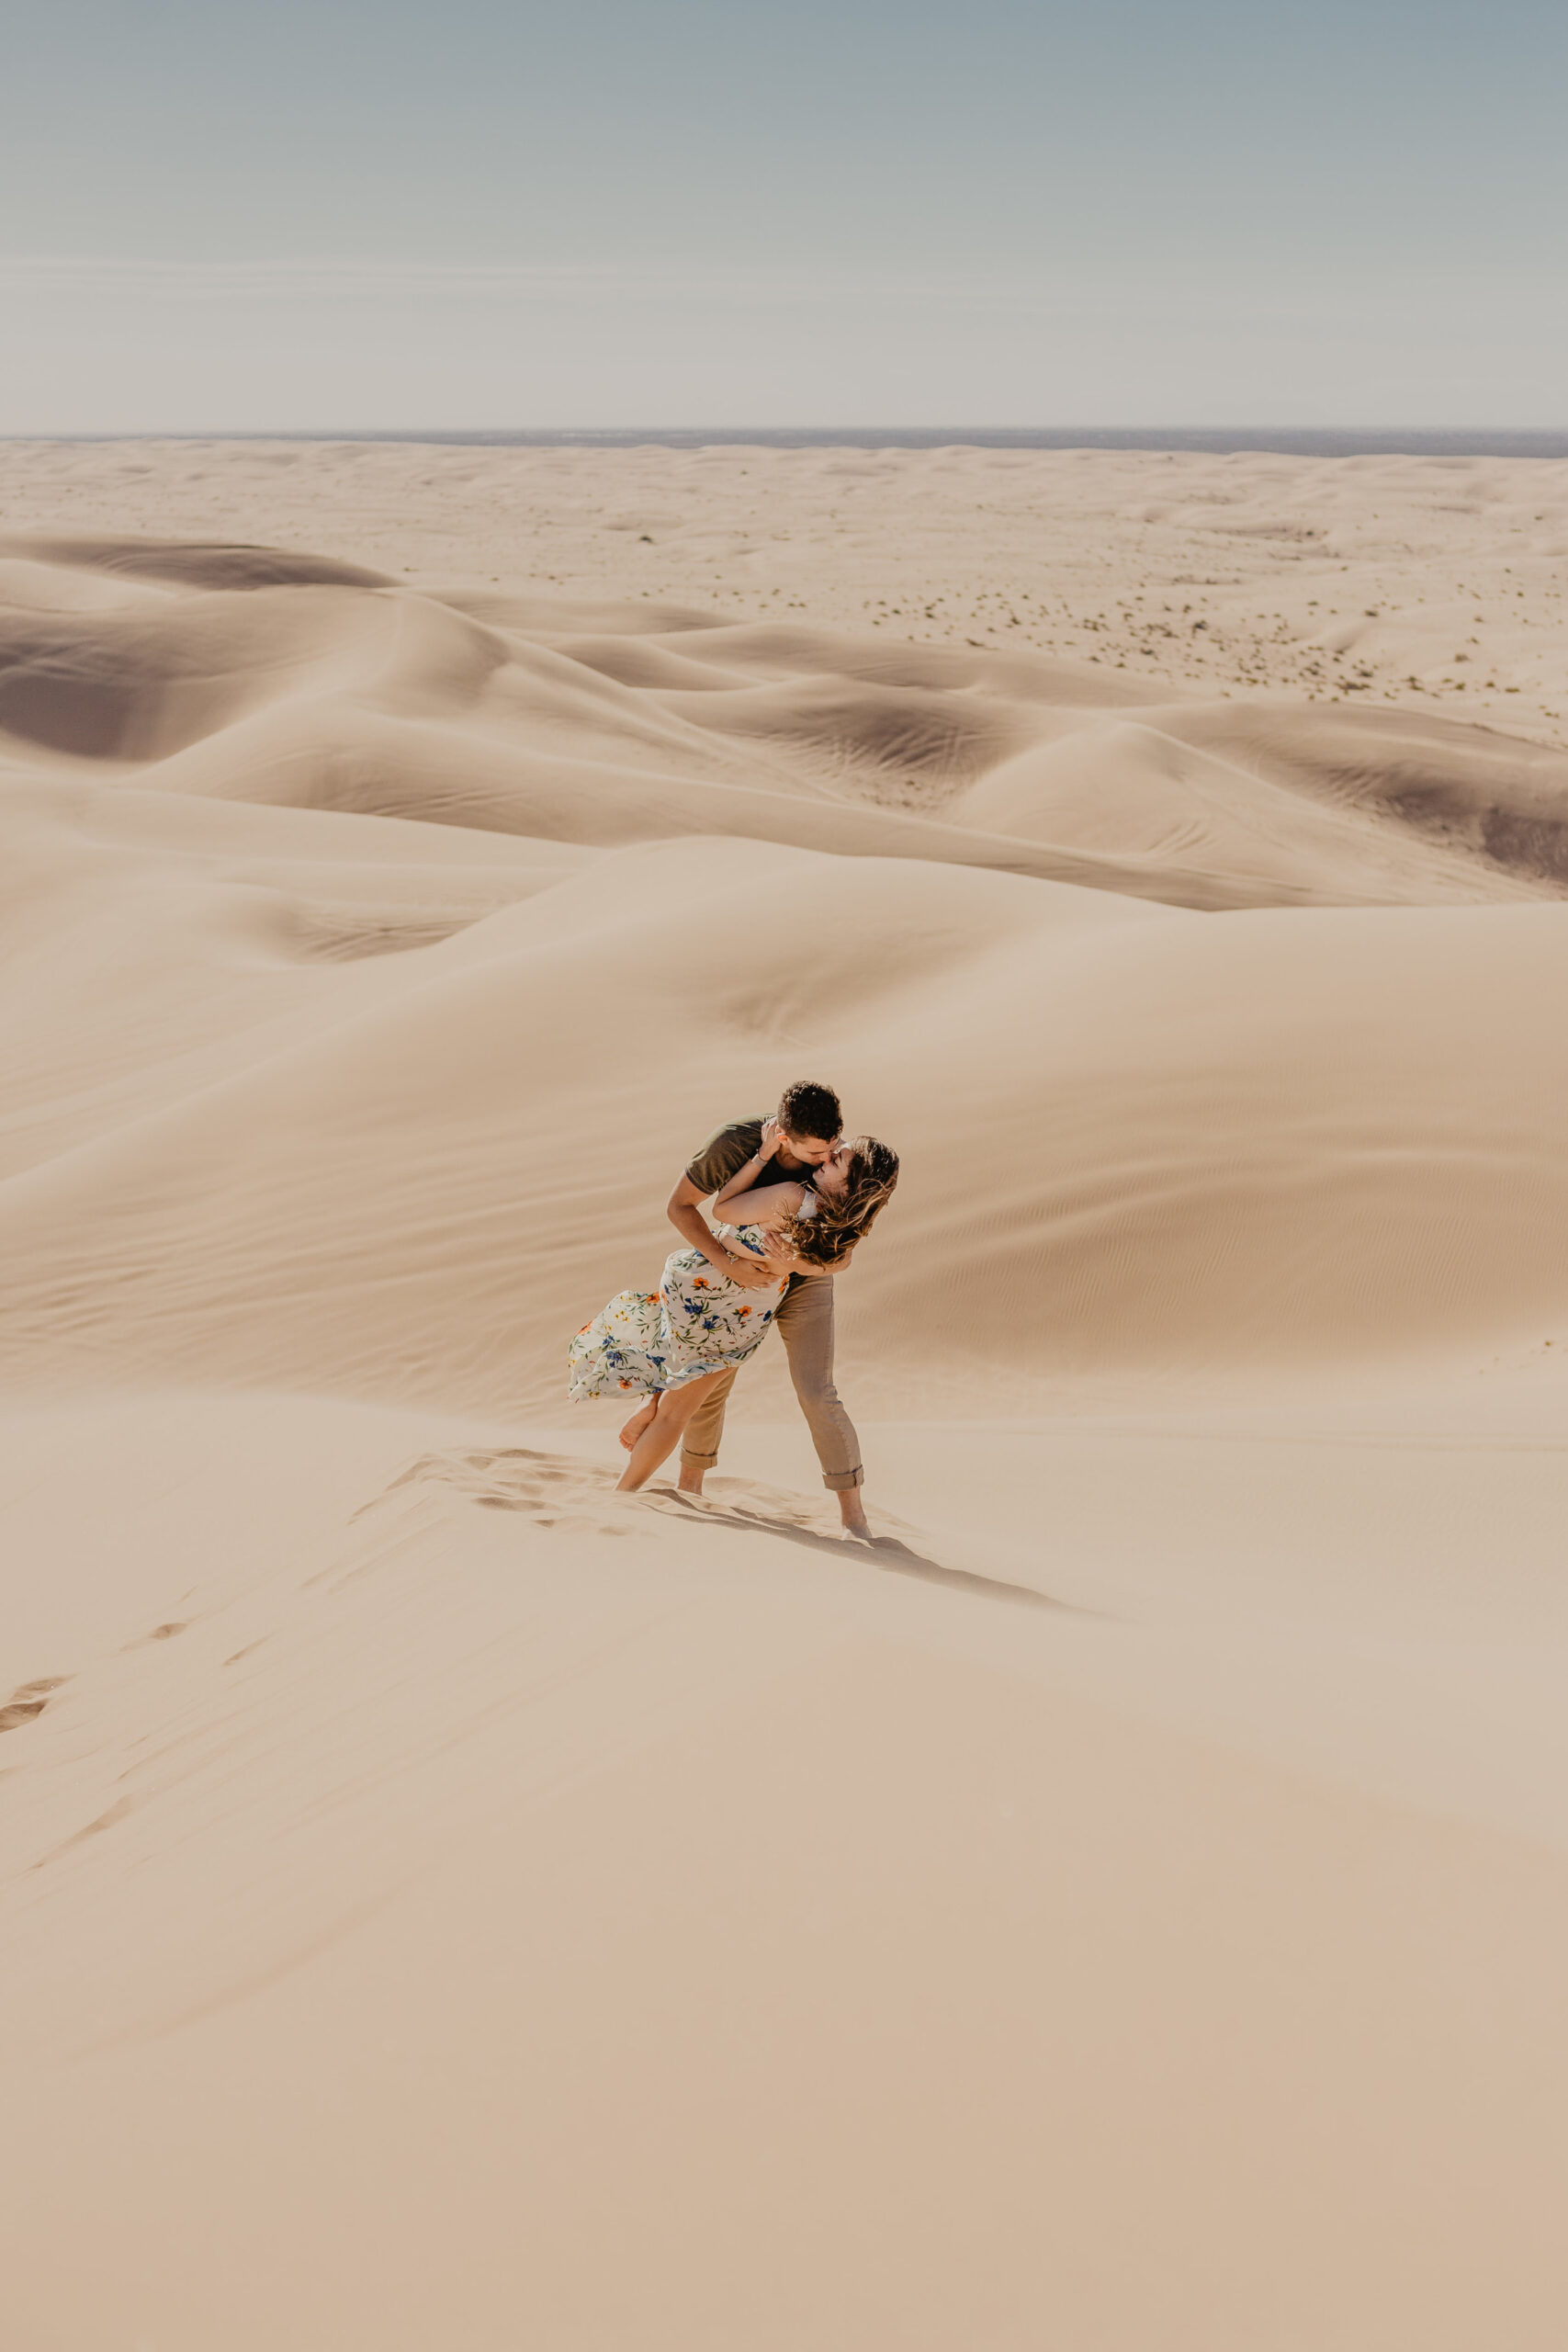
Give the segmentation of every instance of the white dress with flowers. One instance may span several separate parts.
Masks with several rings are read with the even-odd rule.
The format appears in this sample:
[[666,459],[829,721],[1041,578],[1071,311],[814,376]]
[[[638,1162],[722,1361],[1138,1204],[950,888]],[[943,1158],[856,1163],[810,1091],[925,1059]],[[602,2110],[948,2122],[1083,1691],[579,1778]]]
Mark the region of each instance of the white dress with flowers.
[[[739,1366],[757,1349],[772,1325],[787,1283],[787,1276],[772,1288],[744,1288],[718,1272],[694,1247],[670,1255],[657,1293],[622,1292],[576,1334],[569,1348],[569,1396],[574,1401],[630,1392],[651,1393],[681,1386],[707,1374]],[[765,1255],[766,1238],[758,1227],[720,1227],[716,1231],[729,1246]]]

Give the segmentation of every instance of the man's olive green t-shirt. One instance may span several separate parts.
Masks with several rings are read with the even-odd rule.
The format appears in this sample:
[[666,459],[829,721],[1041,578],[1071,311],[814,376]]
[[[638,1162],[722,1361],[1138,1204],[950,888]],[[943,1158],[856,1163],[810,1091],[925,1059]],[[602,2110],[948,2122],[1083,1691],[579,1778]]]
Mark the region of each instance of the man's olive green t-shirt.
[[720,1190],[761,1148],[765,1118],[760,1116],[729,1124],[717,1130],[702,1148],[686,1170],[688,1178],[705,1198]]
[[[761,1148],[766,1118],[760,1116],[728,1124],[714,1133],[687,1168],[687,1177],[705,1198],[720,1190]],[[775,1161],[761,1179],[764,1182],[796,1181],[811,1185],[813,1170],[804,1165],[786,1169]]]

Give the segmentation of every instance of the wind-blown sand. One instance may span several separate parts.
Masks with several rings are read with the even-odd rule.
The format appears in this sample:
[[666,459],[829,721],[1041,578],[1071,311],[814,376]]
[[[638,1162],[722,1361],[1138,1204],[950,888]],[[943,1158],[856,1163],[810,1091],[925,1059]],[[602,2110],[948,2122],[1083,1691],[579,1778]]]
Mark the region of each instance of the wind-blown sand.
[[[187,445],[0,450],[0,975],[8,1068],[0,1117],[0,1817],[5,1872],[0,2247],[9,2352],[1557,2352],[1568,2320],[1558,2242],[1568,2134],[1568,1588],[1562,1570],[1568,1340],[1568,661],[1561,628],[1568,467],[1532,463],[836,452],[560,452]],[[671,1246],[661,1200],[702,1135],[810,1073],[905,1155],[899,1194],[840,1290],[840,1383],[864,1438],[877,1550],[842,1548],[774,1344],[743,1376],[711,1506],[613,1500],[615,1415],[562,1405],[567,1334]]]

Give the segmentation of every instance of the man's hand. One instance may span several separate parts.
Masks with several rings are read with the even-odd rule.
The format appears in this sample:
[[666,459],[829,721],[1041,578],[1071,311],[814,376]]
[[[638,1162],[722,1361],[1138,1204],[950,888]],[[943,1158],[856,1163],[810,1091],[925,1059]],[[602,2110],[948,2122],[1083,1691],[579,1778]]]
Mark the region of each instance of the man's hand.
[[764,1162],[775,1156],[785,1144],[784,1132],[776,1118],[769,1117],[763,1123],[759,1156]]
[[724,1254],[719,1270],[742,1288],[775,1287],[784,1268],[772,1269],[765,1261],[748,1252]]

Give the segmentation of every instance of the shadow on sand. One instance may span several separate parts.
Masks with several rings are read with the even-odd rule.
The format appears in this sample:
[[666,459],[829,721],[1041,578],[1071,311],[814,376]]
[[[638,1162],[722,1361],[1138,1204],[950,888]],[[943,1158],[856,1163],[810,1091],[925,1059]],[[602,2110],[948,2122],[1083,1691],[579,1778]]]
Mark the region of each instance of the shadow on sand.
[[886,1535],[852,1541],[823,1533],[799,1522],[787,1511],[771,1512],[737,1503],[691,1500],[674,1488],[660,1488],[640,1497],[642,1502],[691,1523],[764,1532],[845,1562],[856,1562],[959,1591],[1017,1605],[1071,1614],[1090,1614],[1032,1588],[950,1566],[921,1554],[897,1536]]
[[760,1532],[834,1558],[844,1566],[862,1564],[966,1594],[1017,1606],[1079,1616],[1101,1613],[1055,1599],[1031,1587],[952,1566],[921,1553],[897,1533],[862,1541],[845,1541],[810,1524],[816,1509],[803,1499],[738,1478],[719,1482],[733,1491],[694,1499],[671,1486],[652,1487],[635,1496],[616,1493],[609,1471],[579,1459],[524,1446],[435,1452],[420,1457],[385,1489],[379,1502],[400,1489],[437,1484],[454,1489],[482,1509],[523,1512],[542,1529],[574,1524],[604,1535],[631,1533],[638,1513],[648,1511],[697,1528]]

